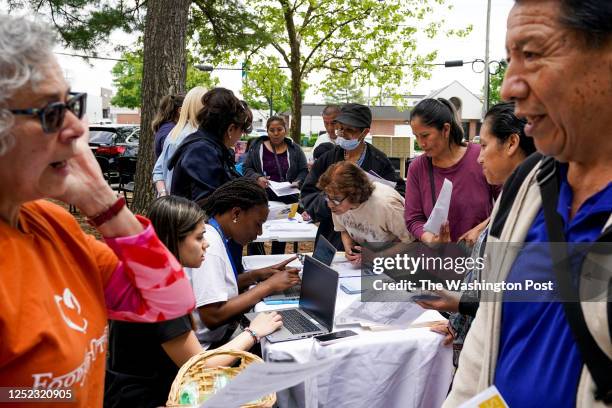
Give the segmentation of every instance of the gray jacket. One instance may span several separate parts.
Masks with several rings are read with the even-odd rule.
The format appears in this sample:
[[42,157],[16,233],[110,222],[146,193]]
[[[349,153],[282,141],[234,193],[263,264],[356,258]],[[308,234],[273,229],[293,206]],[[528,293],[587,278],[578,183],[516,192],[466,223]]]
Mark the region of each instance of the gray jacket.
[[[308,173],[307,160],[305,155],[300,146],[296,144],[289,138],[284,138],[287,145],[289,167],[285,177],[286,181],[291,182],[297,181],[300,188]],[[269,140],[269,136],[262,136],[253,143],[247,153],[247,157],[244,163],[244,176],[256,179],[263,176],[262,157],[265,141]]]

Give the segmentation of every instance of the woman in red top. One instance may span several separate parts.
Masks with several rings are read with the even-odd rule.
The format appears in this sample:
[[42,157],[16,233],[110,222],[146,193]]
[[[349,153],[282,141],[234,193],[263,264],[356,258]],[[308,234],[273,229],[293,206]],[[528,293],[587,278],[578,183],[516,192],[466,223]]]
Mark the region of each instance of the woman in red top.
[[[108,330],[107,319],[154,322],[183,316],[193,308],[194,301],[190,285],[180,265],[159,240],[147,219],[132,214],[105,181],[87,142],[87,123],[82,120],[85,110],[86,95],[72,93],[52,52],[55,34],[46,26],[20,18],[0,16],[0,25],[0,138],[0,246],[4,254],[0,258],[0,296],[3,306],[0,318],[0,387],[49,389],[56,393],[37,394],[36,402],[44,401],[53,405],[52,401],[42,397],[56,397],[57,406],[66,406],[60,402],[72,399],[71,407],[102,406],[104,371]],[[106,244],[84,233],[70,213],[45,198],[52,198],[74,206],[87,217],[105,239]],[[17,397],[18,392],[1,398]]]

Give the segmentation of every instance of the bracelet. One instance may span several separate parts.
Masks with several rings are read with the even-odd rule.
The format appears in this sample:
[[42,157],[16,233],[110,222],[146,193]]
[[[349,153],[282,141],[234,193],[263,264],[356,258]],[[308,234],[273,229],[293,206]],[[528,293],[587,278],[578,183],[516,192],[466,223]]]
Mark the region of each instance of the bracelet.
[[126,205],[126,201],[124,197],[120,196],[113,205],[111,205],[108,209],[97,215],[93,217],[87,219],[87,221],[90,225],[94,227],[98,227],[105,223],[117,215]]
[[246,332],[250,334],[253,338],[255,342],[255,344],[259,343],[260,340],[255,331],[249,327],[248,327],[244,329],[244,332]]

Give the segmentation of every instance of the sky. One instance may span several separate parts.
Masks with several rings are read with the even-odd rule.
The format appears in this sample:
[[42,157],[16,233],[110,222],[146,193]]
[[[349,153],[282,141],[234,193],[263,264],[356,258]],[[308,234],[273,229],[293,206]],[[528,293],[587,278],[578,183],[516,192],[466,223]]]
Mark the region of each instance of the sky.
[[[438,49],[437,62],[442,63],[448,60],[458,60],[471,61],[475,59],[484,59],[485,49],[486,15],[487,0],[448,0],[447,4],[454,5],[451,11],[446,6],[436,11],[436,17],[446,19],[445,28],[463,28],[469,24],[473,24],[473,31],[465,38],[448,38],[442,35],[435,39],[430,40],[421,36],[417,37],[417,51],[423,54]],[[60,65],[64,68],[66,76],[71,80],[73,89],[99,95],[101,87],[113,89],[111,70],[116,61],[90,60],[89,64],[77,57],[57,55]],[[408,91],[413,94],[427,94],[448,84],[454,80],[458,80],[475,94],[481,95],[484,83],[484,73],[477,73],[473,71],[470,64],[461,67],[447,68],[440,66],[433,67],[430,79],[421,81]],[[499,60],[505,57],[504,43],[507,17],[514,0],[491,0],[490,60]],[[219,78],[219,85],[239,92],[241,80],[240,71],[214,71],[214,75]],[[126,36],[118,33],[112,36],[107,43],[111,44],[120,43],[125,45]],[[116,58],[120,58],[120,54],[113,52],[110,45],[106,51],[103,46],[99,51],[99,55]],[[305,102],[321,102],[323,97],[307,91]],[[70,52],[58,46],[56,52]],[[312,83],[317,83],[317,76],[309,78]]]

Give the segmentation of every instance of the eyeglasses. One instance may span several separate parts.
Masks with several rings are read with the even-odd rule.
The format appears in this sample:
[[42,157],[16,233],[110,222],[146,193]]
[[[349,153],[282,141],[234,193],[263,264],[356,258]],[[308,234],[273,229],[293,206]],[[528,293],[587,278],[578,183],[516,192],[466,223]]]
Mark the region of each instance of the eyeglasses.
[[10,110],[10,112],[16,115],[25,115],[38,116],[44,133],[54,133],[62,126],[65,116],[67,110],[73,113],[78,119],[82,119],[86,109],[86,93],[77,93],[71,92],[68,94],[72,97],[64,103],[60,102],[53,102],[48,104],[42,108],[16,109]]
[[329,203],[330,202],[335,205],[337,206],[341,205],[344,200],[346,200],[347,196],[339,200],[334,198],[331,198],[327,193],[323,193],[325,201]]

